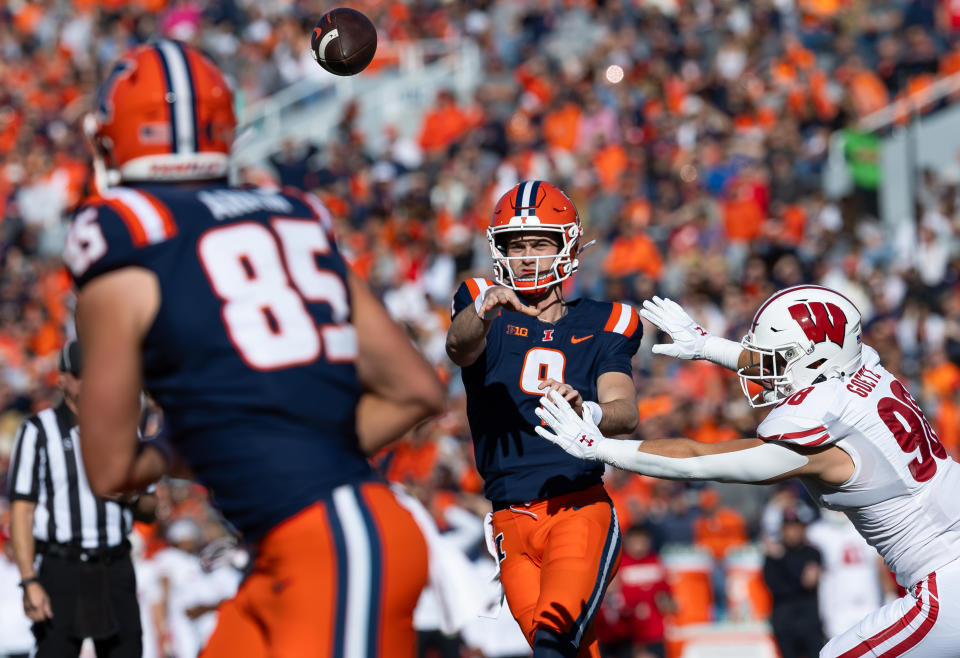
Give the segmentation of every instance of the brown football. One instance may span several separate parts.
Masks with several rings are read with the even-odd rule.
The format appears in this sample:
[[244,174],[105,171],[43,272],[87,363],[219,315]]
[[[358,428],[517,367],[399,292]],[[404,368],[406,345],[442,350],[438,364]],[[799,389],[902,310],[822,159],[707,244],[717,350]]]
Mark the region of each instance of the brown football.
[[335,8],[324,14],[314,28],[311,40],[311,50],[316,61],[326,70],[336,75],[343,76],[355,75],[367,67],[375,55],[377,43],[377,32],[372,22],[362,13],[349,8]]

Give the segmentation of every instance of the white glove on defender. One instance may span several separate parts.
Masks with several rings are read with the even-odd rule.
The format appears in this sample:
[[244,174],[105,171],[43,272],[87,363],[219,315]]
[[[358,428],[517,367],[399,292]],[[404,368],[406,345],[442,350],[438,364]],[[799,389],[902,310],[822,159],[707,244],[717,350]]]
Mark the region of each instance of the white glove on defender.
[[808,458],[783,445],[765,443],[741,450],[683,458],[668,457],[639,450],[644,441],[606,439],[586,415],[582,418],[578,416],[566,400],[555,391],[550,391],[548,400],[545,395],[535,413],[554,430],[555,434],[539,426],[534,429],[542,437],[554,443],[571,455],[580,459],[601,461],[621,469],[656,477],[684,480],[714,480],[726,482],[763,482],[791,472],[807,464]]
[[680,305],[669,299],[663,299],[655,296],[650,300],[644,300],[640,315],[669,335],[674,342],[670,344],[659,344],[652,346],[653,353],[686,360],[706,359],[734,371],[738,369],[738,363],[742,348],[740,344],[711,334],[692,319]]
[[650,300],[645,300],[640,314],[662,331],[668,334],[674,342],[670,344],[658,344],[653,346],[652,351],[656,354],[660,354],[686,360],[705,358],[703,352],[707,337],[711,335],[692,319],[680,305],[669,299],[662,299],[655,296]]
[[566,400],[556,391],[551,390],[548,395],[543,396],[540,401],[541,406],[535,409],[536,415],[549,425],[557,434],[552,433],[542,426],[535,427],[535,431],[542,437],[555,444],[574,457],[585,460],[598,461],[597,450],[600,443],[607,440],[594,423],[590,410],[584,406],[582,417],[577,414]]

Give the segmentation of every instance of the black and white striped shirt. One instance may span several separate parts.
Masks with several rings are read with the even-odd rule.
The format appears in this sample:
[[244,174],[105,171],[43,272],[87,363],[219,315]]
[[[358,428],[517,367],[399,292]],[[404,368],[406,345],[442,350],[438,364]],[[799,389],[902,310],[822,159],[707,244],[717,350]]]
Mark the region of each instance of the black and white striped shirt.
[[8,481],[10,500],[25,500],[37,503],[34,514],[33,535],[36,540],[52,543],[69,544],[86,550],[102,550],[120,545],[131,531],[132,513],[127,505],[95,497],[89,486],[81,457],[76,418],[64,402],[55,408],[48,408],[29,418],[20,426],[14,445]]

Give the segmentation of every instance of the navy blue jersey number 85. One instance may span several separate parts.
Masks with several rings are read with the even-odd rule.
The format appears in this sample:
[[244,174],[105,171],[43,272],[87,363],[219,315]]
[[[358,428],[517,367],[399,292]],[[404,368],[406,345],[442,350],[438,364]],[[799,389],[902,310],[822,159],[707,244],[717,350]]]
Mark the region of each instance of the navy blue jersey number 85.
[[[269,228],[257,222],[242,222],[208,230],[197,241],[197,253],[213,290],[223,303],[221,316],[231,342],[245,363],[255,370],[273,370],[309,364],[315,361],[325,352],[327,361],[337,362],[352,361],[356,355],[356,336],[353,326],[347,323],[350,314],[348,293],[344,281],[335,271],[322,268],[320,262],[332,252],[328,238],[316,220],[281,217],[273,217]],[[307,308],[307,302],[328,304],[332,323],[320,324]]]

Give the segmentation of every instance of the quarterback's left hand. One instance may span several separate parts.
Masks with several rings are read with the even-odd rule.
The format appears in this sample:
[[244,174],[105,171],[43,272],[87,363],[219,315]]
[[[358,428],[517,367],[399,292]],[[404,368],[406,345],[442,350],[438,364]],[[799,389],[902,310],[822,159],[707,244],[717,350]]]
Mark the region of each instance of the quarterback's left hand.
[[585,408],[582,417],[577,414],[566,400],[556,390],[552,390],[540,399],[540,406],[535,411],[536,415],[549,425],[555,434],[540,426],[535,427],[535,431],[542,437],[555,444],[574,457],[586,460],[597,461],[597,448],[600,442],[607,440],[593,422],[590,411]]
[[583,410],[583,399],[579,391],[578,391],[568,384],[552,379],[545,379],[539,384],[538,389],[544,391],[544,395],[551,391],[555,391],[561,395],[572,407],[575,413],[581,414]]

